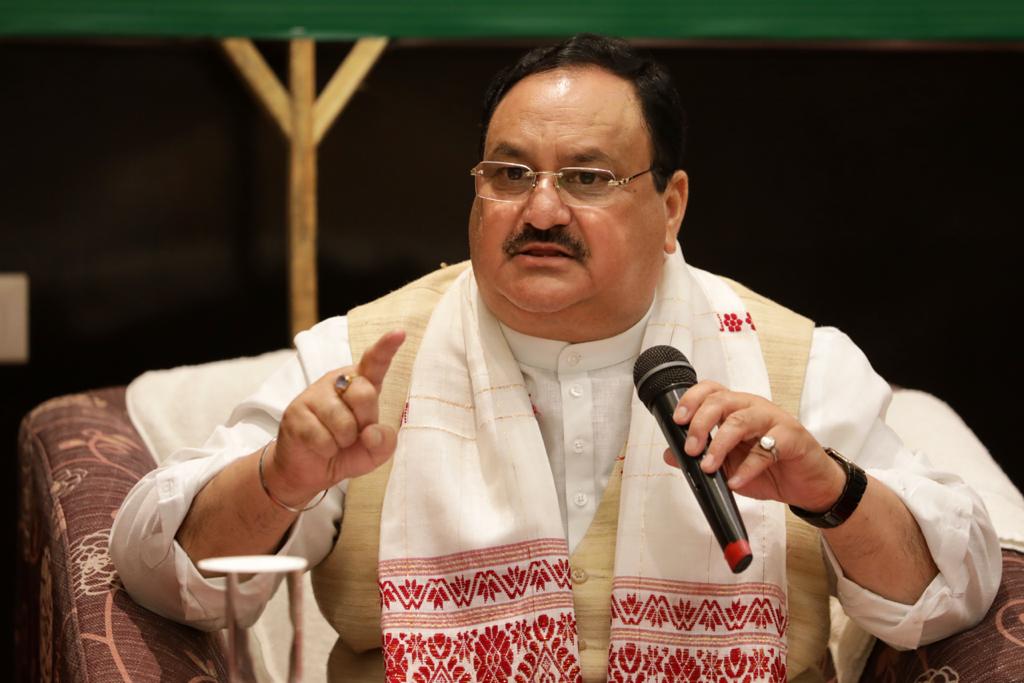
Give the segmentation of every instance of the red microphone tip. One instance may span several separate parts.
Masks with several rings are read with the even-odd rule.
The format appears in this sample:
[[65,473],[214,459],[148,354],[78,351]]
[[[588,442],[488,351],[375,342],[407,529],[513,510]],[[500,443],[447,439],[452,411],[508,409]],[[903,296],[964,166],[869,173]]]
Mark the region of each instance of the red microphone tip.
[[728,544],[723,550],[725,558],[733,573],[739,573],[746,569],[750,564],[753,556],[747,540],[741,539]]

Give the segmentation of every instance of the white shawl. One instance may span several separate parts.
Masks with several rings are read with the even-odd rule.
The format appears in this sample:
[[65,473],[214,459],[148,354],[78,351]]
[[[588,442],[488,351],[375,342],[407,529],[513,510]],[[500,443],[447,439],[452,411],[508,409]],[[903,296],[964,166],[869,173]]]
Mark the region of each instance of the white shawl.
[[[465,271],[441,299],[430,320],[414,365],[405,415],[382,513],[379,569],[386,668],[388,681],[581,680],[568,551],[548,458],[519,367],[495,319],[481,301],[471,269]],[[695,499],[679,473],[661,460],[666,444],[653,417],[634,396],[623,466],[611,614],[608,680],[661,680],[786,681],[785,517],[782,504],[737,497],[755,559],[743,574],[732,575]],[[770,398],[769,384],[754,326],[732,288],[712,275],[688,268],[678,253],[667,257],[642,347],[666,343],[680,349],[698,370],[699,378]]]

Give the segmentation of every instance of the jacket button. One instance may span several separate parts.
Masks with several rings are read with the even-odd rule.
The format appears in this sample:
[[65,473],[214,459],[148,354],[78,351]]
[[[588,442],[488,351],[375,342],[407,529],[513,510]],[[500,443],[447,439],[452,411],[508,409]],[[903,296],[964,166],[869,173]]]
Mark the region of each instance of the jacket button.
[[587,648],[587,641],[584,639],[580,638],[579,641],[579,651],[585,651]]
[[585,583],[588,578],[588,575],[586,571],[582,568],[572,568],[571,577],[572,583],[579,584]]

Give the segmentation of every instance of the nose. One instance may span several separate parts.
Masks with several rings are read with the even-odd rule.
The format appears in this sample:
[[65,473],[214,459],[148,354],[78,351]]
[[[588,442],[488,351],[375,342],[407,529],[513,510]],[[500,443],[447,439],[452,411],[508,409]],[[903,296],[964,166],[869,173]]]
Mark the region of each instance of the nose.
[[527,200],[523,216],[524,222],[538,229],[544,230],[563,225],[567,225],[571,220],[571,212],[562,199],[554,178],[548,175],[542,175],[537,178],[536,184]]

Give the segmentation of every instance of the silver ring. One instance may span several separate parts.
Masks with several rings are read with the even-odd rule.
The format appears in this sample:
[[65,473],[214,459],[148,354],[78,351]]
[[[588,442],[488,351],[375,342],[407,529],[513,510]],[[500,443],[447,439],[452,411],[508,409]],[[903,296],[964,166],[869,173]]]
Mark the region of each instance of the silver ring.
[[771,456],[774,463],[777,463],[779,459],[779,455],[775,438],[769,435],[765,435],[760,438],[759,443],[760,448],[766,452]]

